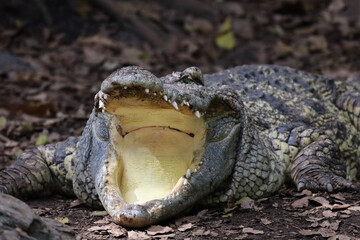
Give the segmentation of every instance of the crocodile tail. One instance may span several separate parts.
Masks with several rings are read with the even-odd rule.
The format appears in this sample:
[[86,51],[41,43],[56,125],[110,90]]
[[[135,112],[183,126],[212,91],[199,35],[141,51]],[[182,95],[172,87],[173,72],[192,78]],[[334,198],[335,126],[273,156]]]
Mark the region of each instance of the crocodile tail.
[[22,198],[44,195],[48,195],[54,192],[59,192],[64,194],[73,195],[72,186],[73,157],[78,139],[74,137],[71,137],[65,141],[55,144],[50,144],[25,151],[13,164],[0,171],[0,191],[17,197]]

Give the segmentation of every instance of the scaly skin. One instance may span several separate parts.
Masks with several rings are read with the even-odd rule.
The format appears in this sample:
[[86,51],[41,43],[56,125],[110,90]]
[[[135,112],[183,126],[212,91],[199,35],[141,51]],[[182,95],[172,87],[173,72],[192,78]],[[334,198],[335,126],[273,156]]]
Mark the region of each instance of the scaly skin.
[[[95,106],[80,139],[72,138],[56,145],[48,145],[26,152],[11,166],[0,172],[0,191],[20,197],[29,196],[35,192],[44,193],[59,191],[69,194],[73,192],[81,201],[92,207],[104,207],[117,223],[128,226],[141,227],[175,216],[197,203],[210,204],[233,202],[242,197],[261,198],[272,194],[278,190],[285,180],[293,181],[299,190],[304,189],[326,191],[357,189],[359,184],[351,182],[360,179],[359,167],[360,143],[360,93],[358,89],[338,81],[284,67],[264,65],[242,66],[209,75],[202,75],[199,69],[194,67],[159,78],[138,67],[126,67],[115,72],[104,81],[99,92],[95,98]],[[124,200],[120,187],[118,172],[125,171],[121,165],[121,153],[117,148],[118,140],[124,139],[129,133],[125,131],[122,118],[125,113],[116,112],[116,102],[132,97],[153,103],[156,109],[179,112],[196,123],[197,119],[206,127],[204,145],[193,154],[200,159],[179,180],[178,184],[167,196],[140,203],[129,203]],[[198,137],[168,122],[160,128],[184,133],[193,138]],[[144,126],[150,128],[155,126]]]

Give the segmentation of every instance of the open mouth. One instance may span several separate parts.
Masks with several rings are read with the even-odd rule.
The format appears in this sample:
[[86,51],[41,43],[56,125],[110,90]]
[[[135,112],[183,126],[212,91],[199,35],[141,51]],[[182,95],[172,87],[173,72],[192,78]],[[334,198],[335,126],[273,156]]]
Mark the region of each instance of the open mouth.
[[197,171],[204,151],[204,143],[206,135],[206,124],[198,112],[190,110],[187,104],[172,104],[167,101],[166,97],[156,96],[143,89],[141,97],[134,94],[119,95],[119,97],[113,97],[106,105],[106,112],[113,115],[110,127],[111,142],[115,150],[117,158],[116,166],[112,167],[114,180],[124,201],[130,204],[140,204],[157,199],[168,199],[176,197],[192,173]]

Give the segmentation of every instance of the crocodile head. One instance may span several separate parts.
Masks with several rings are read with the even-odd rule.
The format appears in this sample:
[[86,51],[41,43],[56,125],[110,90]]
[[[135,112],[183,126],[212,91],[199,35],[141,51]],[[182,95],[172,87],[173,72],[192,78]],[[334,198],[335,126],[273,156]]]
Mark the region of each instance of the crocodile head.
[[100,199],[104,207],[117,223],[127,226],[138,227],[145,226],[175,215],[187,209],[211,193],[231,175],[234,165],[240,131],[240,121],[243,108],[235,92],[228,89],[215,89],[205,86],[202,74],[198,68],[192,67],[182,72],[177,72],[161,78],[157,78],[150,72],[138,67],[125,67],[113,73],[102,84],[101,89],[95,98],[95,119],[94,124],[106,126],[108,130],[107,138],[102,138],[101,141],[107,141],[106,149],[101,149],[101,155],[97,154],[97,159],[89,160],[100,162],[99,168],[95,172],[95,186]]

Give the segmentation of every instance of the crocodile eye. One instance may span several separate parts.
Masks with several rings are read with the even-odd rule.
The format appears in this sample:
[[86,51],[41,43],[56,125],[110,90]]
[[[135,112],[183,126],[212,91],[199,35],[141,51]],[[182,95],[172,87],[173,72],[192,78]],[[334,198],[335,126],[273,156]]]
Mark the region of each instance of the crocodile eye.
[[186,68],[180,75],[180,80],[185,83],[187,84],[192,83],[194,83],[205,86],[204,85],[204,80],[203,75],[201,71],[198,67],[188,67],[190,68]]

